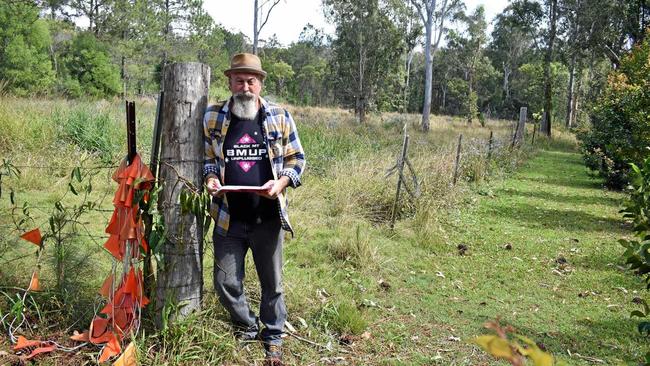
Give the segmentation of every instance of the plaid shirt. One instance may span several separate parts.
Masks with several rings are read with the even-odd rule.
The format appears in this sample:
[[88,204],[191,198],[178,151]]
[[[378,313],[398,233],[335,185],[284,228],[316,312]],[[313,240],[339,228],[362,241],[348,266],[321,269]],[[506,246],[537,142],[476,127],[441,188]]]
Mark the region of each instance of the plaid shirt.
[[[264,119],[262,128],[274,179],[284,176],[289,178],[291,187],[296,188],[301,185],[301,176],[305,166],[305,158],[294,121],[289,112],[277,105],[267,101],[260,97]],[[205,176],[213,174],[219,177],[221,182],[225,182],[225,164],[223,150],[223,146],[231,118],[229,106],[232,99],[208,107],[203,119],[205,149],[204,166],[203,172]],[[225,236],[229,228],[230,218],[227,200],[225,196],[221,198],[213,198],[210,213],[215,220],[217,233]],[[286,192],[282,191],[278,197],[278,208],[283,229],[294,234],[288,219]]]

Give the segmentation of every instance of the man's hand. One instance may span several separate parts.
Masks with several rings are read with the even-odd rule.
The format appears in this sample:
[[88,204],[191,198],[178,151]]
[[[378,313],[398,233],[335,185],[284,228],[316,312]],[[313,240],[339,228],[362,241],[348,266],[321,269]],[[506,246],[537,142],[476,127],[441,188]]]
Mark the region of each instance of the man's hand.
[[290,181],[287,176],[282,176],[276,180],[270,180],[262,186],[266,189],[259,192],[259,195],[269,199],[276,199],[281,192],[289,185]]
[[216,176],[210,176],[206,178],[206,186],[208,193],[212,196],[221,196],[217,194],[217,192],[221,187],[219,180]]

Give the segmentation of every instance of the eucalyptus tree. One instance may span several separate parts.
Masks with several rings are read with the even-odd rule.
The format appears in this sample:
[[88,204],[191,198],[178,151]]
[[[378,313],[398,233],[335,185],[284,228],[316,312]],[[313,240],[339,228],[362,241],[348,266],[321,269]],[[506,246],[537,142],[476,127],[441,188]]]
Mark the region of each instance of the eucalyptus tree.
[[[266,24],[268,20],[273,9],[279,4],[280,0],[262,0],[262,3],[258,0],[254,0],[254,11],[253,34],[253,44],[252,46],[254,54],[258,55],[258,49],[259,35]],[[265,10],[265,6],[269,7]]]
[[423,131],[429,131],[429,118],[431,110],[432,82],[432,75],[433,57],[438,48],[443,35],[446,33],[445,22],[449,21],[459,12],[464,9],[464,3],[460,0],[410,0],[416,8],[425,30],[424,50],[425,58],[425,89],[422,113],[422,127]]

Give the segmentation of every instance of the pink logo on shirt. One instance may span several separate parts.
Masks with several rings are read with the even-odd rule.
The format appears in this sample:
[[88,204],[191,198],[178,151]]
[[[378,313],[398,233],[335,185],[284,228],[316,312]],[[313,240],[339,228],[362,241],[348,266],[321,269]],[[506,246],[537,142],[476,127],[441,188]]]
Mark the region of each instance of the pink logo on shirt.
[[246,133],[246,134],[239,139],[238,143],[241,144],[250,144],[255,143],[255,140],[252,138]]
[[253,161],[239,161],[238,164],[243,171],[247,173],[255,164],[255,162]]

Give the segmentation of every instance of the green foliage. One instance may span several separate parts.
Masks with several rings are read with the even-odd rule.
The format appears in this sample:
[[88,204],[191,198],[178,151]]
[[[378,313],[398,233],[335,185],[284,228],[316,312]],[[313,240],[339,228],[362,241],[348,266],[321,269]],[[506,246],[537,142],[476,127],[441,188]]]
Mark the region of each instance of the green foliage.
[[617,188],[621,188],[627,183],[630,163],[641,165],[648,154],[646,147],[650,145],[650,95],[648,87],[650,83],[650,40],[646,39],[643,43],[634,47],[631,53],[622,60],[619,70],[614,71],[609,76],[607,86],[598,101],[592,115],[590,128],[579,135],[586,164],[591,169],[598,172],[606,181],[607,185]]
[[263,69],[268,72],[268,76],[265,80],[265,86],[267,93],[275,94],[276,96],[283,97],[286,95],[287,91],[286,89],[287,83],[291,81],[295,74],[292,66],[281,60],[279,61],[263,62]]
[[[518,70],[520,77],[513,82],[513,98],[519,105],[528,106],[528,110],[532,112],[542,111],[544,107],[544,79],[543,64],[539,62],[523,64]],[[560,120],[566,113],[566,86],[569,77],[568,70],[566,66],[558,62],[553,62],[551,65],[551,82],[553,90],[552,100],[554,108],[553,115],[555,120]]]
[[630,197],[622,211],[625,218],[632,219],[634,225],[633,229],[636,239],[634,240],[628,240],[622,239],[619,241],[626,249],[624,256],[631,269],[640,275],[644,276],[649,289],[650,287],[650,178],[650,158],[647,158],[641,167],[631,164],[630,181]]
[[[67,91],[73,96],[77,93],[80,87],[84,92],[94,97],[107,97],[115,95],[119,93],[121,88],[119,69],[112,63],[104,45],[99,41],[90,33],[80,33],[73,41],[64,63],[68,74],[71,80],[65,84],[71,88]],[[75,81],[79,83],[79,87],[76,86]]]
[[33,4],[29,2],[1,2],[0,7],[0,46],[0,80],[8,80],[8,90],[14,94],[21,96],[32,94],[47,94],[51,85],[54,83],[55,77],[51,62],[49,58],[48,51],[51,41],[47,25],[43,20],[38,19],[39,9]]

